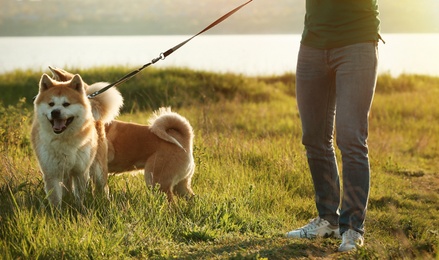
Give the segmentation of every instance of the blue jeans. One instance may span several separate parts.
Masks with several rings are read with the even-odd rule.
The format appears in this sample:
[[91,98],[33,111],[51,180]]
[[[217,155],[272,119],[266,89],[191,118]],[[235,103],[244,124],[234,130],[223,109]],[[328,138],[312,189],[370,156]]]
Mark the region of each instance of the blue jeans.
[[[368,135],[368,118],[375,90],[377,75],[378,52],[377,43],[373,42],[367,42],[327,50],[317,49],[301,45],[298,57],[296,77],[296,92],[303,133],[302,141],[305,148],[315,190],[316,206],[320,217],[328,220],[331,224],[340,226],[340,234],[351,228],[364,235],[364,223],[369,195],[370,185],[370,170],[367,141]],[[340,182],[334,146],[334,131],[336,135],[335,139],[342,156],[342,172],[343,194],[341,200]]]

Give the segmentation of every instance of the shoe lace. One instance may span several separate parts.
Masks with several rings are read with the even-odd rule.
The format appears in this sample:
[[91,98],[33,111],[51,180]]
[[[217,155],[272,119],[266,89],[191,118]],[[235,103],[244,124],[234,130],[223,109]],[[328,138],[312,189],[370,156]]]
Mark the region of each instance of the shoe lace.
[[306,225],[303,227],[302,228],[303,231],[306,231],[317,228],[318,227],[324,225],[324,220],[319,217],[316,218],[311,220],[310,221],[307,225]]

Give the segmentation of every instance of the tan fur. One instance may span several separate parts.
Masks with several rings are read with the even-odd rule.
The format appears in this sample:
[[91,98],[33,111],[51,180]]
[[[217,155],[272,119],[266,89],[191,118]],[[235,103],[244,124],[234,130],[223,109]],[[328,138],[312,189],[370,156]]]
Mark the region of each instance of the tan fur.
[[88,86],[84,83],[79,75],[70,74],[69,78],[56,78],[59,80],[52,80],[45,73],[41,78],[39,86],[39,92],[34,102],[34,117],[31,134],[31,141],[42,172],[45,185],[45,190],[52,205],[60,206],[64,195],[72,193],[76,202],[82,205],[82,200],[90,176],[95,184],[95,190],[99,193],[108,194],[107,177],[108,173],[107,158],[107,141],[105,135],[105,123],[110,121],[117,115],[122,102],[122,98],[117,90],[111,94],[112,98],[103,97],[99,100],[89,101],[86,95],[86,90]]
[[150,121],[150,125],[142,125],[118,121],[114,121],[107,126],[107,137],[109,145],[108,158],[109,168],[109,172],[117,173],[139,169],[144,169],[144,177],[147,185],[152,186],[159,184],[160,189],[167,194],[169,201],[173,200],[174,193],[180,196],[192,196],[194,193],[191,188],[191,181],[195,167],[192,150],[193,142],[193,133],[192,128],[186,119],[168,109],[162,108],[154,114]]
[[[194,193],[191,188],[191,181],[194,171],[195,166],[193,156],[193,131],[191,125],[185,118],[174,112],[169,108],[161,108],[153,114],[149,120],[149,125],[143,125],[119,121],[115,120],[110,122],[104,120],[106,124],[106,136],[108,143],[108,171],[112,173],[118,173],[140,169],[144,169],[144,176],[147,186],[153,186],[158,184],[161,190],[167,194],[169,200],[172,200],[174,194],[181,196],[192,196]],[[109,90],[91,100],[92,107],[99,107],[93,102],[105,103],[99,99],[110,100],[115,98],[118,103],[117,96],[112,91],[118,91],[111,87]],[[67,81],[72,79],[74,75],[66,71],[60,69],[50,68],[54,75],[54,78],[61,81]],[[85,85],[88,95],[107,85],[104,83],[96,83],[90,86]],[[109,118],[116,116],[119,110],[111,112]],[[100,117],[99,112],[93,112],[94,117]]]

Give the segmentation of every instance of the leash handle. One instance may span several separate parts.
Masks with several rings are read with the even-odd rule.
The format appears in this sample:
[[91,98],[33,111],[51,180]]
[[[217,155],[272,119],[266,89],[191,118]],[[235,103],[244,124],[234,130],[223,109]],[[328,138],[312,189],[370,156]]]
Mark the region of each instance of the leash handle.
[[156,58],[155,58],[150,62],[135,70],[127,74],[116,82],[112,83],[101,89],[87,96],[90,100],[91,99],[104,92],[110,88],[121,84],[130,79],[147,67],[158,62],[158,61],[163,60],[171,54],[183,46],[197,36],[209,30],[225,20],[242,8],[254,0],[250,0],[230,11],[213,22],[205,28],[198,33],[194,35],[188,39],[182,42],[162,53]]

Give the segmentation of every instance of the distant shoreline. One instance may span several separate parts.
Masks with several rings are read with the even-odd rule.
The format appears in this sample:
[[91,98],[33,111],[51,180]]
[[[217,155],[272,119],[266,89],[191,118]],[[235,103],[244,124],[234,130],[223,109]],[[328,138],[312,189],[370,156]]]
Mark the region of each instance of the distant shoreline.
[[[189,35],[132,35],[128,36],[78,36],[12,37],[0,37],[0,73],[11,71],[15,69],[27,69],[46,70],[48,66],[78,68],[86,69],[91,67],[112,66],[118,66],[139,67],[155,58],[162,52],[187,39]],[[281,75],[285,73],[294,72],[301,38],[301,34],[208,34],[199,36],[164,60],[154,65],[159,68],[170,67],[176,67],[215,72],[241,74],[249,76],[274,75]],[[389,74],[396,76],[403,74],[409,74],[439,76],[438,59],[439,33],[429,34],[424,33],[386,34],[382,33],[386,44],[380,42],[378,46],[380,58],[378,68],[380,74]]]

